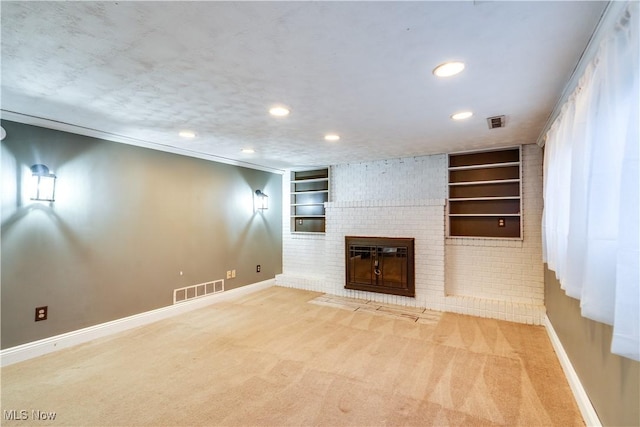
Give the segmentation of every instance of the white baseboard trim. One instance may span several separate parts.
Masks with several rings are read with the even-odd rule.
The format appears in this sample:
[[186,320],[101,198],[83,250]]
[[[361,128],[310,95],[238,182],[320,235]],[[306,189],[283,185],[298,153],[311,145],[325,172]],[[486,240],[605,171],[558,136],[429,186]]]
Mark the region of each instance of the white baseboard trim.
[[563,347],[561,342],[554,329],[546,313],[542,321],[545,327],[569,384],[587,427],[602,427],[602,424],[585,390],[582,385],[580,380],[572,365],[570,360]]
[[152,323],[213,304],[252,293],[275,285],[275,278],[263,281],[184,302],[96,325],[9,348],[0,351],[0,366],[6,366],[90,341],[99,338]]

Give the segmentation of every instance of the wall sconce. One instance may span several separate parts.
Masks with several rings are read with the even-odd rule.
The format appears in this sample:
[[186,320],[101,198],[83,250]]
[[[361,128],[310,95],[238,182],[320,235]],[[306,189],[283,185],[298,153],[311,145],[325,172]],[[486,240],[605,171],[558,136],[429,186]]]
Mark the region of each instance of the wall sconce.
[[260,190],[256,190],[255,192],[254,199],[254,204],[257,209],[266,210],[268,209],[268,196]]
[[32,176],[31,181],[31,200],[53,202],[55,199],[55,187],[56,175],[50,172],[48,166],[41,164],[36,164],[31,167]]

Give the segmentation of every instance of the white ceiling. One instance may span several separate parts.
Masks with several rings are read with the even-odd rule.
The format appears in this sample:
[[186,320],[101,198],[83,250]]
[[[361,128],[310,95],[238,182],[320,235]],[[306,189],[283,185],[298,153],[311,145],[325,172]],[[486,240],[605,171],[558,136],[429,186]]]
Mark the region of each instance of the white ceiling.
[[[47,118],[53,128],[66,124],[82,127],[75,130],[116,140],[235,163],[276,169],[415,156],[535,142],[546,122],[598,22],[606,3],[589,1],[507,2],[480,1],[436,2],[2,2],[2,117],[27,122]],[[466,62],[465,72],[445,80],[434,77],[430,72],[438,64],[453,59]],[[292,109],[287,118],[272,118],[266,110],[281,102]],[[505,114],[507,128],[489,130],[485,118]],[[448,116],[460,110],[472,110],[475,116],[464,122],[453,122]],[[178,132],[186,128],[198,133],[194,140],[179,138]],[[340,133],[341,141],[330,143],[322,138],[328,132]],[[241,154],[241,148],[254,148],[255,154]]]

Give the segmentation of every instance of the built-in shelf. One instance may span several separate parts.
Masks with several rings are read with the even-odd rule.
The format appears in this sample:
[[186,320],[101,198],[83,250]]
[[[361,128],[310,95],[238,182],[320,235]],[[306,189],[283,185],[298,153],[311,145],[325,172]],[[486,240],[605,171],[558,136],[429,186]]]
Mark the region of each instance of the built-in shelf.
[[513,183],[517,183],[521,180],[517,179],[503,179],[499,180],[495,180],[477,181],[470,181],[450,182],[449,185],[452,186],[460,186],[465,185],[463,186],[473,185],[496,184]]
[[521,215],[519,214],[503,214],[505,213],[497,214],[451,214],[450,212],[449,216],[452,217],[509,217],[509,216],[514,217],[518,217]]
[[325,203],[329,201],[329,168],[322,168],[313,170],[297,171],[291,172],[291,187],[290,191],[291,197],[290,206],[291,232],[318,233],[324,233],[326,220],[325,215]]
[[512,166],[519,166],[519,162],[503,162],[505,163],[483,164],[469,165],[465,166],[449,167],[449,171],[466,170],[478,169],[489,168],[507,167]]
[[299,183],[305,183],[320,182],[324,182],[328,179],[326,178],[312,178],[310,179],[298,179],[290,181],[294,184]]
[[508,196],[504,197],[480,197],[458,198],[451,198],[447,199],[451,202],[462,201],[472,201],[505,200],[518,200],[521,198],[518,196]]
[[449,191],[447,204],[449,236],[456,237],[522,238],[521,206],[521,152],[520,147],[506,149],[476,152],[449,154]]
[[306,194],[315,193],[313,194],[322,193],[328,193],[328,190],[308,190],[304,191],[295,191],[290,193],[294,195],[302,194]]

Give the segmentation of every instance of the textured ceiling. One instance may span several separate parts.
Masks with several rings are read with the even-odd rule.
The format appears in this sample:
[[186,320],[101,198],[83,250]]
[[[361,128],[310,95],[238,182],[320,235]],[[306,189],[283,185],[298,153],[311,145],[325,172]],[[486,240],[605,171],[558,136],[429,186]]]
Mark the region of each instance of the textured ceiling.
[[[18,117],[27,122],[35,117],[82,127],[87,132],[130,143],[274,169],[405,157],[535,142],[592,34],[604,8],[604,2],[484,2],[44,2],[2,2],[2,109],[4,118]],[[450,59],[462,60],[468,65],[463,74],[444,80],[430,74],[435,65]],[[281,103],[292,109],[287,118],[269,117],[268,107]],[[486,117],[505,114],[507,128],[488,130]],[[448,118],[452,113],[467,109],[475,113],[471,119],[457,123]],[[189,141],[177,135],[182,128],[196,131],[197,137]],[[329,143],[322,138],[328,131],[341,134],[341,141]],[[241,148],[254,148],[255,154],[241,154]]]

